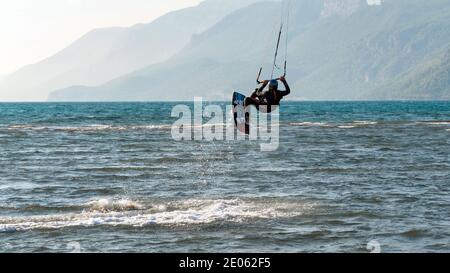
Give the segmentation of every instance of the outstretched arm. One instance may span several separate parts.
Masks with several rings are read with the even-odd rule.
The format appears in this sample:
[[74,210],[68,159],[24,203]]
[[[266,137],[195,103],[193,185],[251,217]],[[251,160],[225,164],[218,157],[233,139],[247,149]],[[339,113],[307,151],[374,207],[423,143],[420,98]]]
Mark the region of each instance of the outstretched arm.
[[265,80],[262,84],[260,88],[258,89],[257,94],[260,95],[261,95],[266,86],[268,85],[269,81]]
[[283,76],[279,78],[281,79],[280,80],[284,85],[286,89],[283,93],[283,96],[286,96],[290,94],[291,90],[284,76]]

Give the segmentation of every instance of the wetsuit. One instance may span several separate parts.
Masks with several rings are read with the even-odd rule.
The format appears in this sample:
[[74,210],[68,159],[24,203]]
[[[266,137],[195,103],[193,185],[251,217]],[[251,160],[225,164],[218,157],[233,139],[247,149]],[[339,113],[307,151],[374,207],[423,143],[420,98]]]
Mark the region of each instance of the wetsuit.
[[264,92],[263,89],[264,90],[268,83],[263,84],[259,89],[255,90],[250,97],[246,98],[245,102],[245,106],[251,105],[255,105],[258,110],[259,110],[259,106],[263,105],[268,106],[268,112],[271,112],[271,107],[269,106],[275,105],[279,105],[281,100],[285,96],[289,95],[291,91],[289,86],[285,80],[283,81],[282,81],[286,89],[285,91],[275,90],[272,91],[270,90]]

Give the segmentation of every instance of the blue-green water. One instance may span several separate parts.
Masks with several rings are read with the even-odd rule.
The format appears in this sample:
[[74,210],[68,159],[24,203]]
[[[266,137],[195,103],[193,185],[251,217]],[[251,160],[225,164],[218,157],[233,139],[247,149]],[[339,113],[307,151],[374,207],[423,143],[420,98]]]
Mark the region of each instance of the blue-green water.
[[382,252],[418,251],[423,252],[450,252],[450,102],[287,102],[282,105],[279,150],[272,152],[261,152],[259,142],[237,141],[174,141],[171,136],[171,125],[176,119],[169,117],[174,103],[170,103],[0,104],[0,252],[50,252],[71,251],[75,245],[87,252],[237,252],[245,251],[262,252],[367,252],[367,243],[379,243]]

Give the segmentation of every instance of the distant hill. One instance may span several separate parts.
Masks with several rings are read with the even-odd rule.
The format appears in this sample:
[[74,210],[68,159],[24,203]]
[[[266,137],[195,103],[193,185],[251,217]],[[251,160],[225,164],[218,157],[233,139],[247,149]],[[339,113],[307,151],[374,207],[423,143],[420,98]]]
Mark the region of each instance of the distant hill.
[[38,63],[24,67],[6,78],[0,84],[0,100],[46,100],[50,91],[74,85],[99,85],[120,76],[149,65],[164,61],[178,52],[190,42],[192,35],[201,33],[212,26],[234,10],[247,6],[259,0],[206,0],[197,6],[169,13],[147,24],[141,24],[126,28],[115,28],[97,29],[88,33],[58,53]]
[[403,99],[428,100],[450,100],[450,46],[448,49],[432,58],[412,67],[394,80],[392,79],[378,87],[367,95],[368,98],[380,99],[384,100]]
[[[381,5],[368,5],[366,1],[358,0],[291,0],[289,49],[288,78],[294,90],[292,99],[333,100],[364,99],[450,99],[449,83],[448,51],[450,45],[450,3],[446,0],[384,0]],[[206,99],[228,100],[233,89],[248,93],[255,87],[254,82],[259,65],[264,64],[264,77],[267,78],[275,45],[276,29],[279,24],[279,13],[283,4],[275,2],[261,2],[238,10],[230,14],[211,28],[196,36],[182,51],[166,61],[146,67],[96,87],[75,86],[51,93],[50,100],[180,100],[191,99],[195,96],[202,96]]]

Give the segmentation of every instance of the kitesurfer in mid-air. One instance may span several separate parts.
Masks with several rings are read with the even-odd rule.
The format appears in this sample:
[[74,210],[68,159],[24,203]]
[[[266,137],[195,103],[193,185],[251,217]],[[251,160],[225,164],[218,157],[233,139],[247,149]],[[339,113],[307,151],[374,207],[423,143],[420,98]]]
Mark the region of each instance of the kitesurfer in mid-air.
[[[284,76],[283,76],[278,79],[284,84],[286,90],[282,91],[278,90],[278,80],[274,80],[266,81],[262,82],[262,86],[254,91],[251,96],[246,98],[245,103],[245,107],[250,105],[254,105],[259,111],[260,106],[266,106],[269,113],[271,110],[271,106],[279,105],[281,100],[286,96],[290,94],[291,90]],[[267,85],[269,85],[269,89],[265,92],[264,90]]]

